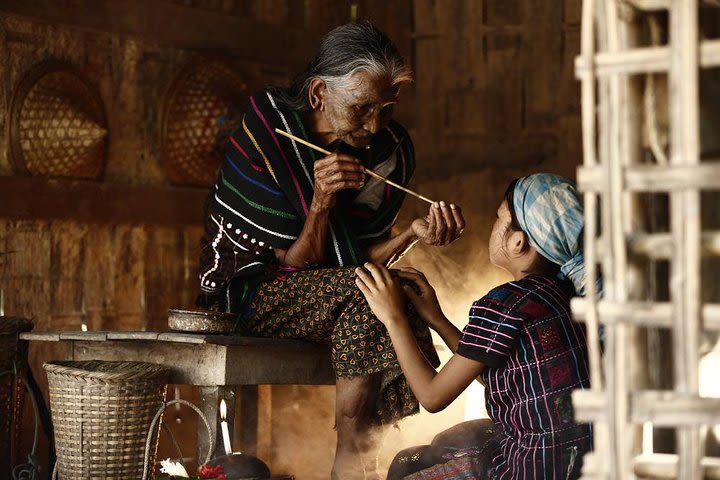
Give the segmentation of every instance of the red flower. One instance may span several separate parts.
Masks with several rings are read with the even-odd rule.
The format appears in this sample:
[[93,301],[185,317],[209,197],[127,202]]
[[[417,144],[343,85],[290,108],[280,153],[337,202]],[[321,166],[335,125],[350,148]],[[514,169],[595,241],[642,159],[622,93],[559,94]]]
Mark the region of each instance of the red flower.
[[227,480],[226,476],[221,465],[212,466],[204,464],[197,469],[201,479]]

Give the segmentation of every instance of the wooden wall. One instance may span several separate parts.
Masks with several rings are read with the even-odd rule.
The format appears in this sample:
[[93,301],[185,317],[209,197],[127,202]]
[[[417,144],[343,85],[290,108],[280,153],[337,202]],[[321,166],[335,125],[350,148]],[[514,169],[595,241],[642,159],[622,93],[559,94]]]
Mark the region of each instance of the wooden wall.
[[[573,177],[582,157],[578,84],[573,75],[573,59],[579,52],[580,1],[520,0],[452,1],[413,0],[412,59],[417,78],[409,96],[414,107],[406,119],[414,139],[418,160],[416,188],[430,198],[452,201],[462,206],[468,225],[465,235],[450,247],[436,250],[418,248],[411,251],[406,262],[423,265],[440,284],[448,285],[447,305],[456,315],[457,324],[465,325],[468,303],[508,276],[489,264],[487,244],[496,210],[511,179],[539,171],[547,171]],[[399,222],[408,221],[425,213],[425,204],[408,199]]]
[[458,174],[495,166],[531,168],[541,165],[563,165],[565,174],[572,174],[580,158],[579,86],[573,75],[573,59],[579,50],[580,1],[572,0],[557,1],[541,0],[522,1],[518,0],[451,1],[414,0],[413,61],[416,73],[415,102],[417,109],[413,116],[413,131],[417,149],[422,155],[421,174],[435,177]]
[[[34,318],[37,330],[90,328],[124,330],[164,328],[166,308],[192,305],[195,296],[200,217],[205,190],[170,186],[159,155],[159,103],[174,74],[192,57],[221,54],[242,60],[260,84],[282,82],[298,71],[315,47],[321,34],[351,18],[370,19],[385,30],[411,62],[417,79],[403,94],[397,116],[412,133],[419,160],[415,186],[427,196],[456,202],[463,207],[470,224],[465,238],[442,250],[414,249],[404,262],[425,267],[430,277],[448,288],[440,292],[457,324],[464,322],[468,303],[505,277],[487,262],[487,236],[500,196],[510,178],[543,169],[571,176],[580,160],[579,88],[572,74],[573,57],[579,49],[579,2],[570,0],[273,0],[79,1],[73,2],[5,0],[0,1],[0,202],[0,206],[0,258],[0,287],[4,292],[6,313]],[[7,107],[17,82],[32,65],[47,58],[67,59],[95,83],[105,105],[111,137],[105,177],[99,182],[75,182],[16,176],[8,158]],[[273,427],[274,449],[269,462],[279,471],[294,472],[298,479],[327,478],[334,444],[332,425],[333,389],[325,387],[273,387]],[[408,422],[405,431],[416,432],[415,438],[386,442],[389,459],[401,444],[426,440],[430,432]],[[307,419],[307,428],[320,427],[312,437],[313,449],[296,449],[298,443],[310,441],[303,430],[286,430],[300,416]],[[192,414],[172,413],[180,421],[188,452],[194,451]],[[63,352],[31,350],[32,366],[43,384],[41,363]],[[424,212],[425,205],[409,199],[398,222],[403,225]],[[457,409],[441,420],[448,424],[463,419]]]

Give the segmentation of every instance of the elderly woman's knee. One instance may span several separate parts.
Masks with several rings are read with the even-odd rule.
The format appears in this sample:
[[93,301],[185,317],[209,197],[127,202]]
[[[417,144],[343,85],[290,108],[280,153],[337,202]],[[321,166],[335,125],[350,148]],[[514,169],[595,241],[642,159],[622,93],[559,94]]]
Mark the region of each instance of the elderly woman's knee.
[[380,385],[381,376],[376,373],[364,376],[345,378],[338,378],[336,382],[336,413],[337,421],[354,421],[359,422],[369,420],[370,411],[375,403]]

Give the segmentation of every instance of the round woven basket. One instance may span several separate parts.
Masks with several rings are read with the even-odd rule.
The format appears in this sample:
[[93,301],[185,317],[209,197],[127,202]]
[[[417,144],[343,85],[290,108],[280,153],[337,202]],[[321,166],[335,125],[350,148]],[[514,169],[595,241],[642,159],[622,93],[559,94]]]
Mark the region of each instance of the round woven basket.
[[171,84],[164,98],[160,138],[161,159],[169,179],[173,184],[203,186],[213,185],[220,163],[223,140],[235,129],[239,127],[241,119],[240,110],[247,96],[247,80],[228,64],[221,60],[209,59],[193,60],[179,72]]
[[[63,480],[96,478],[126,480],[143,478],[146,438],[154,416],[164,402],[168,372],[166,368],[156,364],[139,362],[75,361],[57,361],[44,364],[48,379],[50,405],[54,428],[59,478]],[[157,446],[157,432],[154,431],[149,465],[153,464]]]
[[102,175],[106,159],[108,130],[102,101],[94,88],[87,79],[67,64],[57,61],[45,61],[35,66],[22,78],[13,95],[10,108],[8,134],[12,162],[17,173],[58,177],[88,178],[95,179]]

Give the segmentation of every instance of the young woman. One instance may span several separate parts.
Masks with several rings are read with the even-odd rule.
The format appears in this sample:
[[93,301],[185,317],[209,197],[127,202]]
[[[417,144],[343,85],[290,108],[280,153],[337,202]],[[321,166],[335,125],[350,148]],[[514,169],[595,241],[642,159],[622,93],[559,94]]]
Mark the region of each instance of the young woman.
[[[592,448],[591,425],[574,423],[571,390],[589,387],[587,354],[584,328],[571,319],[569,304],[571,296],[584,293],[585,277],[582,247],[583,214],[582,203],[571,181],[552,174],[535,174],[513,181],[498,209],[489,244],[491,262],[511,273],[514,280],[497,287],[471,306],[468,325],[460,332],[443,314],[434,291],[422,274],[412,269],[390,270],[370,262],[356,270],[356,282],[376,315],[388,330],[403,372],[420,403],[430,412],[442,410],[462,393],[479,375],[485,386],[486,408],[492,422],[490,432],[471,449],[444,456],[435,455],[436,464],[403,477],[409,479],[565,479],[579,478],[582,456]],[[417,345],[408,322],[404,306],[407,295],[421,316],[442,337],[454,354],[439,373],[430,365]]]

